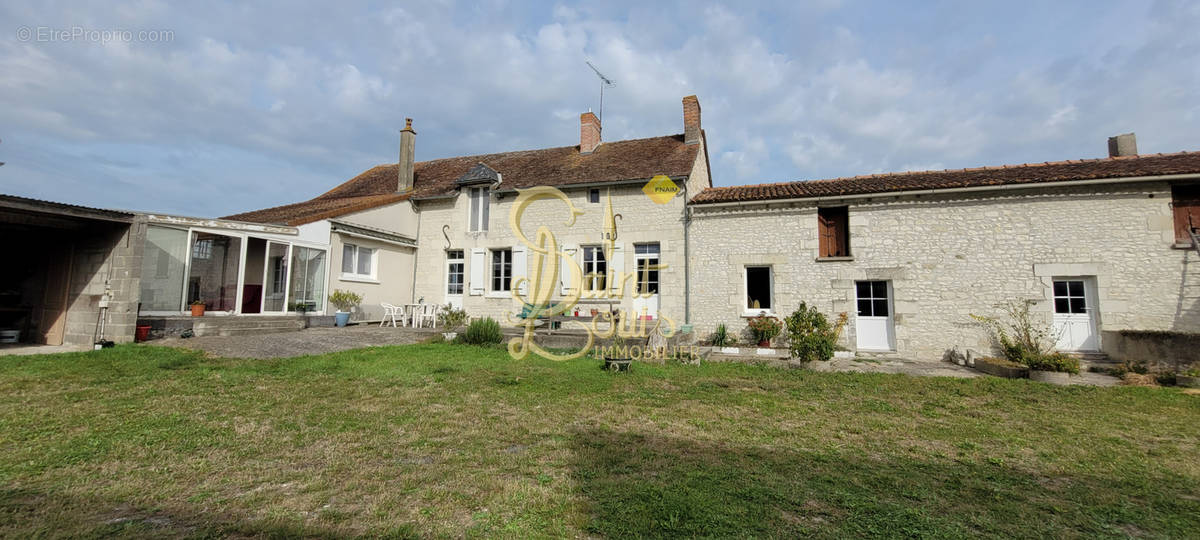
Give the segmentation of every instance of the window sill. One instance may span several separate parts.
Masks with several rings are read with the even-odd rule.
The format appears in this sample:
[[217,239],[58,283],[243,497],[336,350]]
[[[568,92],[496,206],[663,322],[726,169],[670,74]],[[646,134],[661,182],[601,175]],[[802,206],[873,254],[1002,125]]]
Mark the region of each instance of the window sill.
[[342,281],[364,283],[378,284],[381,282],[376,279],[369,276],[355,275],[342,274],[338,279]]
[[511,298],[511,291],[501,291],[499,292],[489,292],[485,294],[485,298],[498,299],[507,299]]
[[744,311],[739,317],[746,318],[752,318],[760,316],[760,315],[770,317],[778,317],[772,311],[768,310],[758,310],[754,311]]
[[1193,245],[1189,242],[1175,242],[1171,247],[1171,249],[1182,250],[1189,250],[1193,249]]
[[838,256],[836,257],[818,257],[814,260],[817,262],[849,262],[854,260],[854,256]]

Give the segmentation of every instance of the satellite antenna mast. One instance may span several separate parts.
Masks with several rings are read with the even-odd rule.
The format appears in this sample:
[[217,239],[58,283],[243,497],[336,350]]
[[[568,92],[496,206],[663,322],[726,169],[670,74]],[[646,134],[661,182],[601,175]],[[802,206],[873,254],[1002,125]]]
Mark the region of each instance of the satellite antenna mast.
[[599,119],[602,131],[603,128],[603,99],[604,89],[607,87],[611,88],[615,86],[615,82],[604,75],[589,61],[584,62],[594,71],[601,81],[600,90],[600,104]]

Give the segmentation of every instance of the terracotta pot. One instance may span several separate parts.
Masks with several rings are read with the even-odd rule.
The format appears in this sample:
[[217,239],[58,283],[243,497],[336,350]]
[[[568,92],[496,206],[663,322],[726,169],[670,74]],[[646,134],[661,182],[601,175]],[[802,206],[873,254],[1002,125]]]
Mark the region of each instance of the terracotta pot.
[[764,348],[768,348],[770,345],[770,340],[763,340],[758,342],[758,347]]
[[593,317],[597,316],[599,312],[598,309],[591,309],[590,312],[591,316]]
[[200,317],[204,315],[206,306],[202,304],[196,305],[190,305],[191,315],[194,317]]

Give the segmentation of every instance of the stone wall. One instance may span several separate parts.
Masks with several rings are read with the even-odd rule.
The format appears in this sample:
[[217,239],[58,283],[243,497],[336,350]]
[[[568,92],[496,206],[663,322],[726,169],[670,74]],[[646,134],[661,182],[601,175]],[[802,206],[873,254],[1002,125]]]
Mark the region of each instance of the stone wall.
[[935,195],[890,196],[827,202],[830,206],[849,204],[851,260],[817,262],[817,206],[811,203],[716,207],[693,205],[692,242],[692,281],[698,285],[692,299],[692,321],[702,337],[723,322],[738,330],[745,328],[743,267],[749,263],[773,266],[775,314],[787,315],[803,300],[832,316],[845,311],[850,321],[841,344],[855,348],[855,280],[890,280],[893,286],[895,353],[909,358],[936,361],[951,347],[990,348],[983,333],[973,324],[969,314],[996,315],[998,302],[1032,299],[1037,318],[1049,322],[1052,276],[1094,276],[1098,287],[1098,328],[1200,332],[1200,261],[1194,251],[1173,249],[1170,187],[1165,183],[1090,186]]
[[[618,236],[617,243],[623,251],[621,272],[635,271],[635,243],[658,242],[662,261],[668,267],[660,272],[659,310],[677,322],[683,318],[684,309],[683,202],[687,196],[682,190],[673,200],[661,205],[653,202],[642,192],[640,184],[601,188],[601,203],[588,203],[588,188],[564,189],[577,208],[583,211],[572,227],[566,227],[567,209],[560,201],[537,201],[527,210],[523,219],[523,229],[532,242],[539,225],[545,225],[554,233],[560,246],[574,250],[577,261],[582,262],[580,245],[601,245],[606,192],[611,191],[614,211],[622,216],[617,220]],[[421,224],[417,262],[416,295],[436,304],[445,302],[446,254],[447,241],[442,226],[447,225],[451,248],[464,250],[466,287],[463,306],[471,316],[490,316],[504,322],[507,315],[519,313],[522,304],[506,293],[495,293],[490,286],[490,254],[485,255],[483,278],[487,284],[483,295],[470,295],[471,251],[475,248],[491,249],[523,246],[510,229],[508,217],[516,194],[492,195],[488,232],[469,232],[469,198],[464,192],[451,200],[422,201],[419,207]],[[632,290],[627,290],[619,306],[632,309]]]
[[1104,331],[1103,336],[1106,350],[1114,361],[1145,364],[1151,372],[1181,372],[1200,367],[1200,333],[1189,333],[1154,331],[1121,330],[1117,331]]

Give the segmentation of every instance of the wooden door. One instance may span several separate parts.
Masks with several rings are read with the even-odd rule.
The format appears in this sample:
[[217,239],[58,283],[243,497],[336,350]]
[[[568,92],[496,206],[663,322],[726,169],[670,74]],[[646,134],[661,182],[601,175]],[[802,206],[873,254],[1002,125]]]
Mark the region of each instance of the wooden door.
[[46,277],[39,317],[39,343],[50,345],[61,345],[64,340],[68,306],[72,258],[72,250],[70,246],[54,246],[45,261]]

